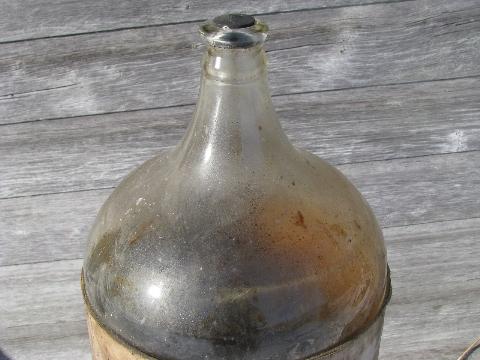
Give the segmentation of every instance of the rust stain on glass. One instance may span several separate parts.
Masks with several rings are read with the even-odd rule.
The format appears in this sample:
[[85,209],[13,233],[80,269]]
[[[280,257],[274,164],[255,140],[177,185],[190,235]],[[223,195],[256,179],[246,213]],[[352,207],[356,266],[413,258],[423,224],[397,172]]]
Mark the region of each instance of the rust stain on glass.
[[294,147],[282,130],[271,102],[266,74],[266,57],[263,45],[269,27],[249,15],[227,14],[201,25],[200,31],[207,44],[199,97],[193,119],[180,143],[174,148],[146,162],[124,179],[101,208],[91,232],[82,275],[82,283],[94,359],[314,359],[377,360],[385,306],[390,296],[390,281],[382,233],[369,206],[358,191],[338,170],[312,154]]

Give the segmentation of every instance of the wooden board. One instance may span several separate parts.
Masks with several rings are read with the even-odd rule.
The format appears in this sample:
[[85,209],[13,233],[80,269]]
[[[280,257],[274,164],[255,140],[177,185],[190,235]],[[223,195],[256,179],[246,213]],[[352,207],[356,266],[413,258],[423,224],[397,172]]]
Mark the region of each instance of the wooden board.
[[[381,359],[427,359],[452,360],[469,344],[478,333],[480,282],[478,235],[480,228],[480,219],[463,220],[387,228],[384,232],[389,252],[389,260],[392,271],[393,297],[387,311],[381,350]],[[0,288],[8,290],[0,292],[0,303],[2,307],[2,320],[0,324],[0,346],[15,359],[67,359],[70,351],[76,359],[89,359],[88,337],[80,287],[81,260],[63,260],[63,261],[0,267]],[[451,245],[455,238],[455,246]]]
[[[473,164],[480,164],[480,152],[475,151],[462,153],[386,161],[375,161],[338,166],[354,183],[368,200],[376,214],[381,225],[385,227],[476,217],[480,217],[480,208],[477,203],[480,196],[480,168]],[[70,192],[39,196],[5,199],[0,201],[0,211],[3,215],[0,219],[0,249],[0,263],[4,265],[79,258],[84,253],[88,231],[100,206],[112,190],[106,189],[76,192]]]
[[0,245],[0,359],[91,359],[79,278],[88,230],[101,203],[125,174],[146,159],[174,145],[180,138],[192,114],[198,86],[202,49],[196,29],[201,20],[231,10],[242,10],[260,15],[272,28],[267,45],[272,93],[284,129],[297,146],[310,150],[335,164],[359,187],[371,204],[384,228],[395,291],[387,311],[380,360],[455,359],[480,333],[480,243],[477,236],[480,231],[480,9],[479,0],[341,0],[249,1],[230,3],[216,1],[114,1],[18,0],[0,2]]
[[[480,150],[480,77],[474,78],[343,90],[274,97],[274,102],[286,132],[297,146],[312,151],[334,164],[340,164]],[[179,107],[96,116],[72,118],[11,125],[0,128],[1,139],[0,144],[0,198],[110,187],[114,186],[127,172],[142,162],[178,142],[192,116],[193,106]]]
[[[53,0],[19,0],[15,2],[4,2],[0,17],[0,43],[30,40],[44,37],[48,38],[62,36],[69,36],[80,34],[103,31],[114,31],[120,29],[159,26],[167,24],[197,21],[214,17],[222,13],[217,0],[161,1],[147,0],[130,2],[126,1],[120,2],[111,0],[99,2],[94,0],[75,1]],[[313,0],[298,0],[285,2],[272,0],[259,1],[248,0],[240,2],[234,2],[228,5],[228,11],[233,12],[241,12],[260,15],[281,12],[295,12],[313,9],[322,9],[326,8],[412,0],[324,0],[320,2]]]
[[[274,14],[262,17],[273,29],[267,45],[270,61],[270,75],[273,95],[367,86],[404,83],[480,75],[480,53],[477,49],[480,39],[480,10],[476,1],[424,0],[413,3],[407,2]],[[193,103],[197,94],[201,52],[193,46],[200,43],[196,23],[189,23],[77,36],[54,38],[4,44],[0,48],[0,110],[4,115],[0,117],[0,123],[4,124],[45,119],[173,106]]]

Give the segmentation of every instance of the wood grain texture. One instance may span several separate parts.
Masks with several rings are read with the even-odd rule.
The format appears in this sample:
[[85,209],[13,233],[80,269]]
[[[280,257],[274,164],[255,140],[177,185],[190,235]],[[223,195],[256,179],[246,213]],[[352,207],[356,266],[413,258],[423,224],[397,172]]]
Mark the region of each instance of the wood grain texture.
[[80,287],[80,276],[81,260],[7,267],[0,267],[0,307],[2,312],[0,324],[0,347],[4,353],[12,359],[91,359],[87,333],[87,327]]
[[392,269],[393,297],[387,311],[380,358],[384,359],[407,360],[456,359],[463,350],[479,335],[478,321],[480,317],[480,268],[478,264],[480,249],[478,245],[479,219],[453,221],[385,229],[384,233],[389,251],[389,261]]
[[[477,1],[422,0],[422,1],[347,7],[270,15],[261,17],[271,25],[271,38],[266,44],[270,54],[270,75],[273,95],[385,84],[425,81],[442,78],[453,78],[480,75],[480,9]],[[64,37],[17,43],[3,44],[0,49],[0,123],[4,124],[45,119],[189,104],[194,102],[198,86],[200,51],[191,47],[200,41],[196,34],[197,24],[189,23],[76,36],[74,41]]]
[[274,101],[284,128],[294,143],[337,165],[359,188],[371,204],[384,228],[394,289],[392,301],[387,310],[380,360],[455,359],[480,333],[480,204],[480,5],[478,0],[342,0],[246,1],[227,3],[216,0],[196,1],[114,1],[18,0],[0,2],[0,234],[0,359],[91,359],[79,278],[87,234],[97,210],[122,177],[141,162],[177,143],[190,119],[197,93],[202,49],[196,31],[199,21],[227,11],[240,10],[260,15],[272,28],[267,44]]
[[[381,350],[381,359],[426,359],[451,360],[465,348],[477,334],[478,328],[480,289],[480,270],[478,265],[480,250],[477,245],[480,228],[480,219],[466,220],[390,228],[384,230],[392,273],[394,294],[387,312]],[[79,282],[81,260],[65,260],[56,262],[0,267],[0,287],[9,291],[0,292],[0,303],[2,307],[2,320],[0,324],[0,347],[14,359],[65,359],[69,358],[82,359],[90,358],[88,338]]]
[[[350,178],[371,204],[382,226],[395,226],[474,217],[480,217],[480,208],[477,203],[480,196],[480,168],[474,164],[480,164],[480,151],[453,154],[342,165],[337,167]],[[0,249],[0,264],[5,265],[80,258],[85,250],[87,234],[96,213],[112,189],[106,189],[7,199],[0,201],[0,211],[3,215],[0,219]]]
[[[68,36],[85,33],[151,26],[160,26],[164,24],[192,21],[197,21],[214,17],[222,13],[223,9],[219,9],[218,0],[201,1],[197,0],[156,1],[152,0],[132,1],[115,1],[111,0],[99,2],[92,0],[77,1],[55,0],[18,0],[14,2],[3,2],[0,14],[0,43],[34,39],[45,37]],[[377,0],[298,0],[285,2],[272,0],[260,1],[247,0],[241,2],[237,1],[222,5],[231,12],[242,12],[253,14],[300,11],[315,8],[339,7],[363,4],[393,2],[402,0],[381,1]]]
[[[334,91],[274,97],[274,102],[285,130],[296,146],[313,152],[334,164],[340,164],[480,150],[480,77],[474,78]],[[1,140],[0,147],[0,198],[112,187],[132,168],[178,142],[192,116],[193,106],[172,108],[29,123],[0,127]]]

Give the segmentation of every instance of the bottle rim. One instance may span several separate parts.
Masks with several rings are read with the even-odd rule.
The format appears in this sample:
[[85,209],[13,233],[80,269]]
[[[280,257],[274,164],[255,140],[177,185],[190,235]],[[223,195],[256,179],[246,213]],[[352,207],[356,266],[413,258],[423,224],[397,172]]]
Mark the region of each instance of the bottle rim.
[[250,15],[235,13],[231,13],[218,16],[200,25],[199,31],[201,35],[210,46],[229,49],[244,49],[263,44],[267,36],[268,26],[254,17]]

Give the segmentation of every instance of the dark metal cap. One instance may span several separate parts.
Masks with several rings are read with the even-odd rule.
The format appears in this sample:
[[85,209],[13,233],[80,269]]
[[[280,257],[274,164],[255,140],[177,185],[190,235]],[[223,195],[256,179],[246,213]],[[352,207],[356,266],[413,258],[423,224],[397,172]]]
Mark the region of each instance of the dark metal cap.
[[235,29],[251,27],[255,24],[255,18],[252,16],[244,14],[226,14],[215,17],[212,22],[219,27],[227,27],[231,29]]
[[233,48],[247,48],[261,44],[265,41],[268,29],[267,25],[259,21],[252,16],[244,14],[233,13],[231,14],[226,14],[216,17],[212,20],[208,21],[200,26],[200,33],[212,47],[235,49]]

